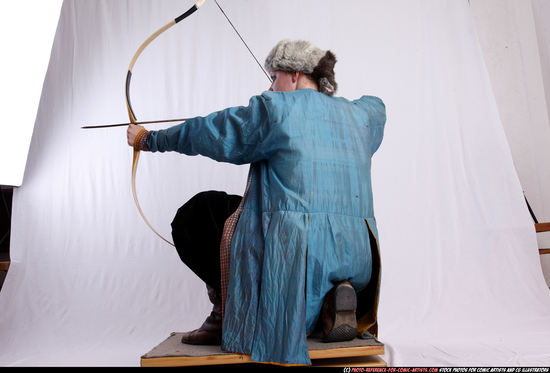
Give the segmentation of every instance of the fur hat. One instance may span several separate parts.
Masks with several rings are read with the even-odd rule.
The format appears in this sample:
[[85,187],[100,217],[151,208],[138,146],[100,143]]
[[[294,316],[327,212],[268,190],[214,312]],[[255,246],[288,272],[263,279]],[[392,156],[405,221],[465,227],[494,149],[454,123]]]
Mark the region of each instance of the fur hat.
[[337,61],[335,55],[330,51],[323,51],[307,41],[300,40],[292,41],[286,39],[279,42],[272,50],[267,57],[265,63],[265,68],[270,71],[302,72],[311,76],[317,83],[319,87],[319,91],[330,96],[334,95],[337,89],[337,84],[335,80],[334,66]]

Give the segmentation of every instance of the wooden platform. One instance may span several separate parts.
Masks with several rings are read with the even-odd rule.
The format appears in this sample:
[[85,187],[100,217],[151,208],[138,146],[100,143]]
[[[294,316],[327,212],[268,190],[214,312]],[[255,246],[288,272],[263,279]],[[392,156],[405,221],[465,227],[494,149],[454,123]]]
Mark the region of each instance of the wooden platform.
[[[191,366],[225,365],[258,364],[251,361],[248,355],[223,352],[219,346],[194,346],[181,343],[181,333],[172,333],[166,340],[141,357],[141,367],[168,367]],[[309,337],[308,341],[310,358],[313,366],[337,367],[352,366],[377,367],[385,367],[386,363],[378,355],[384,355],[384,345],[375,339],[356,339],[348,342],[324,343]]]

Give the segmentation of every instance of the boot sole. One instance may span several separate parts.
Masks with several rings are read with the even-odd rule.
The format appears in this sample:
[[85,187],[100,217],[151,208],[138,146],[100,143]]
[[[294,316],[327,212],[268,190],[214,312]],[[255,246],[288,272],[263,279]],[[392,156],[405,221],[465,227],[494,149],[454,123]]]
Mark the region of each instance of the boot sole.
[[185,344],[194,345],[221,345],[221,336],[216,333],[211,333],[202,331],[199,329],[194,331],[185,333],[183,334],[181,339],[181,343]]
[[335,342],[353,340],[357,335],[358,329],[355,310],[357,306],[357,301],[354,289],[348,284],[344,285],[341,285],[336,288],[332,299],[333,303],[332,307],[335,311],[335,318],[333,327],[323,338],[323,342]]

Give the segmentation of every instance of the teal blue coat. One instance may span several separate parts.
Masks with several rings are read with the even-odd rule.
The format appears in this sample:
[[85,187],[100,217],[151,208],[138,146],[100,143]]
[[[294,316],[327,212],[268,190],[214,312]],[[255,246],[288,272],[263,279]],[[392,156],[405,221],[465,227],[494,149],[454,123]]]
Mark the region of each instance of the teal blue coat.
[[360,333],[367,336],[367,330],[375,324],[380,276],[376,225],[374,216],[371,180],[371,157],[381,144],[386,119],[384,103],[378,98],[367,95],[355,101],[330,97],[309,88],[292,92],[266,92],[259,96],[252,97],[248,106],[229,108],[204,117],[198,117],[166,130],[151,132],[147,144],[152,152],[175,151],[189,155],[203,155],[218,161],[236,164],[251,164],[251,185],[231,245],[230,273],[224,322],[222,349],[251,355],[254,361],[288,364],[310,364],[306,338],[316,324],[325,294],[332,288],[334,282],[348,279],[358,292],[358,317]]

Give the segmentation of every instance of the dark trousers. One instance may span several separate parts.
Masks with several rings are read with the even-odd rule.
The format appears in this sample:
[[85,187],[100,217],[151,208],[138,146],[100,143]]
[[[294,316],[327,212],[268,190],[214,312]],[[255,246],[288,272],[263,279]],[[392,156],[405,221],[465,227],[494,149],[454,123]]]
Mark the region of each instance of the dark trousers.
[[229,195],[225,192],[209,191],[199,193],[193,197],[179,209],[172,223],[172,235],[176,249],[181,260],[200,278],[209,286],[220,292],[220,244],[225,221],[238,207],[243,197],[235,195]]

